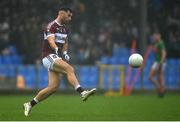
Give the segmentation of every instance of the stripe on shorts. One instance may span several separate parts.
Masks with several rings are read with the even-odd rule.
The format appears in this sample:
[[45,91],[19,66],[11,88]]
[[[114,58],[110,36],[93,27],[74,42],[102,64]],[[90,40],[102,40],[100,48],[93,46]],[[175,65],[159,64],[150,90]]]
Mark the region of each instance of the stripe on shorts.
[[47,59],[52,63],[53,63],[53,59],[49,56],[47,56]]

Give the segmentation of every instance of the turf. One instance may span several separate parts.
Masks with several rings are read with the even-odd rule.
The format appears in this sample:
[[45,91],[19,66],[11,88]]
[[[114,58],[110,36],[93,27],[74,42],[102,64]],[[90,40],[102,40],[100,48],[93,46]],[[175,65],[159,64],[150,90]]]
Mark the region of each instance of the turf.
[[167,94],[165,98],[159,99],[156,95],[152,94],[144,95],[135,95],[123,97],[115,96],[117,97],[108,97],[101,95],[96,95],[91,98],[86,102],[81,101],[78,96],[74,95],[63,95],[55,95],[50,97],[50,98],[34,107],[32,113],[29,117],[24,117],[22,107],[23,102],[31,99],[33,97],[30,95],[25,95],[19,96],[11,95],[7,96],[3,95],[0,96],[0,120],[48,120],[46,121],[55,120],[180,120],[180,94]]

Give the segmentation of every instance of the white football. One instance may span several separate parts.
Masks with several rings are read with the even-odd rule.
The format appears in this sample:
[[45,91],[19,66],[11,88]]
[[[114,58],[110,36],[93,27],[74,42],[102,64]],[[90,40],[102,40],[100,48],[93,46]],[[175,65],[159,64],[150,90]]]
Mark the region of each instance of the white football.
[[135,67],[133,68],[137,68],[140,67],[143,63],[143,58],[140,54],[136,53],[132,54],[129,58],[129,62],[130,66]]

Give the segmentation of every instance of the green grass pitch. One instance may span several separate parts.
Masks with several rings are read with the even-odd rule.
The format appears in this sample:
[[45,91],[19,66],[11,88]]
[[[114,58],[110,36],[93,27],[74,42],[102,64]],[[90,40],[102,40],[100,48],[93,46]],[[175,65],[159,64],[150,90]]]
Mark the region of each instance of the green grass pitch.
[[34,107],[32,113],[28,118],[23,115],[22,103],[30,99],[34,96],[28,95],[11,95],[7,96],[3,95],[0,96],[0,120],[45,120],[49,121],[58,120],[116,120],[180,120],[180,94],[167,94],[163,99],[159,98],[154,94],[139,95],[125,96],[120,96],[108,97],[101,95],[96,95],[92,97],[86,102],[82,102],[77,95],[67,95],[57,94],[50,97],[50,98]]

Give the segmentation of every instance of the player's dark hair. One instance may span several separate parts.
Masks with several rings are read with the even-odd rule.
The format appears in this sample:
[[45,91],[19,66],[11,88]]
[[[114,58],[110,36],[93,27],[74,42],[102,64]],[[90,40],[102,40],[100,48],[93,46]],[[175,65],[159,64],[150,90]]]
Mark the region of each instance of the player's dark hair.
[[73,10],[67,7],[63,7],[59,9],[59,11],[63,11],[68,12],[69,10],[70,13],[74,13],[71,11]]

